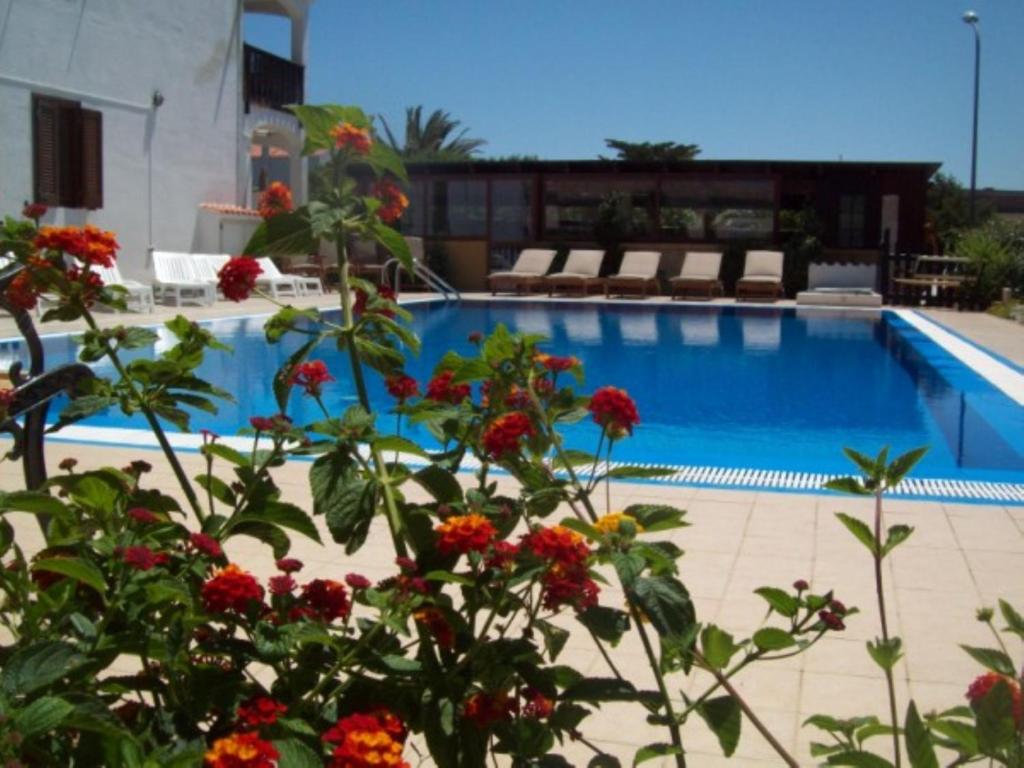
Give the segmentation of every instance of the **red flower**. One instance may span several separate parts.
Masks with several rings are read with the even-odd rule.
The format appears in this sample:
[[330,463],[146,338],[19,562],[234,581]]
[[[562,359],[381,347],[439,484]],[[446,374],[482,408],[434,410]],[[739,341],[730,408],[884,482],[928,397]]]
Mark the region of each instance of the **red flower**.
[[60,251],[76,258],[85,263],[108,267],[114,266],[115,255],[119,245],[113,232],[101,230],[93,225],[87,225],[83,228],[70,226],[64,227],[45,226],[40,229],[34,240],[34,245],[41,251]]
[[467,339],[470,343],[475,344],[479,344],[483,339],[483,333],[479,331],[473,331],[468,335]]
[[523,706],[522,711],[523,716],[534,719],[546,719],[551,715],[554,709],[554,703],[540,692],[532,688],[528,688],[523,691],[523,695],[526,700]]
[[434,529],[439,535],[437,545],[440,552],[447,555],[452,553],[465,554],[471,551],[486,552],[498,532],[487,518],[479,514],[472,514],[451,516]]
[[584,564],[591,554],[588,547],[581,536],[572,530],[560,525],[548,528],[538,528],[522,537],[522,547],[530,551],[538,557],[544,560],[565,565]]
[[544,588],[543,597],[543,606],[549,610],[554,610],[563,605],[570,605],[580,611],[596,605],[599,586],[591,579],[584,565],[555,563],[546,571],[541,580]]
[[250,417],[250,426],[254,429],[261,432],[283,433],[288,431],[291,427],[291,419],[283,414],[275,414],[274,416],[268,417],[256,416]]
[[485,560],[485,567],[501,570],[505,570],[511,567],[519,551],[518,546],[506,541],[495,541],[492,545],[491,553]]
[[84,306],[91,307],[99,297],[104,284],[100,276],[93,271],[72,266],[66,270],[66,277],[69,282],[68,290],[71,295],[77,296]]
[[389,394],[400,402],[404,402],[408,399],[419,395],[419,386],[416,380],[412,377],[405,374],[396,374],[385,378],[385,385]]
[[410,573],[416,573],[418,570],[418,565],[413,559],[402,556],[397,556],[394,561],[397,566],[405,572]]
[[608,430],[609,437],[621,437],[627,434],[632,434],[633,427],[639,423],[639,415],[635,403],[624,390],[613,387],[607,386],[597,390],[591,398],[588,408],[592,415],[595,422]]
[[8,303],[17,308],[27,311],[32,310],[36,305],[38,299],[39,291],[32,280],[32,276],[26,269],[16,275],[7,286],[6,297]]
[[216,740],[211,749],[206,752],[204,758],[205,765],[209,768],[275,768],[276,762],[280,756],[273,744],[259,738],[258,734],[252,732],[248,733],[238,733]]
[[800,592],[808,590],[810,587],[809,583],[803,579],[799,579],[793,583],[793,587],[796,591]]
[[534,436],[535,430],[532,423],[527,415],[516,410],[498,417],[488,425],[483,434],[482,440],[485,453],[495,459],[500,459],[509,454],[518,453],[520,446],[520,438]]
[[261,217],[267,219],[275,215],[291,211],[293,207],[292,195],[288,186],[282,182],[276,181],[270,184],[262,193],[259,200],[258,209]]
[[47,213],[48,209],[46,205],[35,203],[26,203],[22,211],[22,215],[24,218],[31,219],[37,222],[43,216]]
[[301,599],[317,618],[327,623],[347,617],[351,609],[345,586],[341,583],[333,580],[315,579],[304,586],[301,595]]
[[268,581],[270,591],[272,595],[281,596],[289,594],[296,588],[297,584],[290,574],[282,574],[271,577]]
[[293,558],[282,558],[275,561],[275,567],[284,573],[292,573],[300,571],[304,567],[302,562]]
[[438,402],[444,402],[457,405],[470,396],[471,388],[469,384],[451,384],[454,376],[454,371],[443,371],[431,379],[427,386],[426,398]]
[[367,129],[363,129],[347,122],[341,122],[330,129],[330,135],[335,143],[335,147],[339,149],[350,149],[358,155],[367,155],[370,151],[373,142]]
[[370,580],[360,574],[350,573],[345,576],[345,581],[348,586],[354,590],[365,590],[371,586]]
[[370,294],[366,291],[359,288],[355,289],[355,301],[353,307],[354,315],[359,316],[367,312],[389,318],[395,318],[395,312],[386,302],[397,302],[397,296],[390,287],[381,285],[376,288],[377,305],[383,303],[383,306],[376,306],[372,309],[368,309]]
[[474,694],[464,703],[463,716],[479,728],[485,729],[496,723],[509,718],[512,709],[507,694],[502,692],[494,693],[485,693],[481,692]]
[[234,564],[229,564],[204,583],[201,589],[205,610],[210,613],[225,613],[229,611],[244,613],[253,602],[263,602],[264,590],[254,577]]
[[335,725],[323,733],[321,737],[324,742],[335,745],[332,755],[333,759],[329,764],[330,768],[409,768],[409,764],[401,758],[406,734],[405,725],[394,715],[383,708],[369,714],[359,713],[340,718]]
[[159,565],[166,564],[169,560],[169,556],[164,553],[155,553],[146,546],[130,546],[123,549],[121,553],[123,561],[130,567],[142,571],[147,571]]
[[818,614],[819,618],[828,630],[841,631],[845,629],[845,625],[840,616],[828,610],[821,610]]
[[308,395],[318,397],[321,393],[324,384],[335,381],[334,377],[329,373],[325,363],[320,360],[313,360],[298,365],[291,374],[290,383],[294,386],[301,386]]
[[255,259],[247,256],[238,256],[230,259],[218,272],[218,283],[221,291],[227,299],[237,302],[247,299],[255,288],[258,275],[263,272],[262,268]]
[[219,542],[214,538],[208,534],[195,532],[190,534],[189,539],[189,543],[195,550],[204,554],[210,557],[217,558],[223,556],[223,550]]
[[152,524],[161,522],[160,518],[148,509],[139,507],[130,509],[126,513],[128,517],[137,522],[143,524]]
[[238,718],[243,724],[254,727],[261,725],[271,725],[277,721],[278,716],[287,712],[287,706],[266,696],[252,698],[240,705],[237,710]]
[[990,692],[997,684],[1001,683],[1007,686],[1011,697],[1013,717],[1018,729],[1024,728],[1024,700],[1019,682],[1011,677],[992,672],[988,672],[976,678],[969,687],[966,696],[972,707],[976,707]]
[[383,202],[382,206],[377,211],[378,216],[384,223],[393,223],[399,219],[409,204],[409,200],[398,185],[388,179],[382,179],[373,186],[372,194]]
[[455,639],[453,628],[441,611],[437,608],[429,607],[415,611],[412,616],[416,622],[422,624],[436,641],[441,648],[450,649],[454,648]]

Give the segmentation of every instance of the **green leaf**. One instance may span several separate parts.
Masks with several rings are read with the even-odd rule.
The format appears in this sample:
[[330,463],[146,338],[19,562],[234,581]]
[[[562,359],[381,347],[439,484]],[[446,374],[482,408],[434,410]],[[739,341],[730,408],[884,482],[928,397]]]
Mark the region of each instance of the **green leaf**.
[[833,478],[826,482],[823,487],[837,492],[858,495],[871,495],[871,490],[865,487],[859,479],[851,477]]
[[696,622],[695,609],[688,592],[682,582],[673,577],[664,575],[636,579],[630,591],[630,595],[661,636],[671,636],[680,637],[686,634]]
[[732,756],[739,742],[742,718],[740,707],[734,698],[729,695],[708,699],[705,703],[696,709],[698,713],[716,736],[726,757]]
[[894,459],[885,472],[886,483],[888,487],[892,487],[898,484],[913,468],[928,451],[928,445],[911,450]]
[[402,235],[393,229],[383,224],[375,224],[372,230],[373,237],[379,243],[393,256],[398,259],[407,272],[411,274],[413,270],[412,257],[408,243]]
[[452,382],[457,384],[471,382],[490,378],[495,372],[488,363],[479,358],[462,358],[453,370],[453,375]]
[[781,589],[772,587],[762,587],[755,590],[755,594],[759,595],[768,602],[770,608],[782,616],[789,618],[795,617],[799,609],[799,601],[793,596]]
[[322,768],[323,764],[321,757],[302,741],[293,738],[273,740],[272,744],[280,754],[277,763],[278,768]]
[[827,765],[851,766],[858,768],[894,768],[891,762],[869,752],[857,750],[829,756],[827,760]]
[[623,611],[606,606],[596,605],[576,614],[576,618],[595,635],[600,639],[615,646],[620,640],[623,635],[629,628],[630,621],[629,614]]
[[969,724],[949,719],[931,719],[928,726],[934,734],[938,734],[946,739],[948,743],[940,741],[940,746],[946,746],[955,749],[963,755],[972,756],[978,753],[978,743],[974,728]]
[[667,743],[651,743],[641,748],[635,753],[633,763],[634,767],[655,758],[682,754],[682,750],[674,745]]
[[53,696],[45,696],[30,703],[17,714],[14,719],[14,729],[26,738],[55,729],[74,709],[73,705],[61,698]]
[[318,543],[322,543],[318,529],[310,516],[298,506],[283,502],[273,501],[266,502],[261,505],[248,507],[243,515],[237,518],[240,522],[253,521],[272,524],[298,532]]
[[433,464],[425,467],[413,474],[411,478],[435,498],[438,502],[451,504],[461,502],[463,498],[462,488],[455,475]]
[[1016,677],[1016,671],[1012,660],[1004,653],[998,650],[961,645],[961,648],[980,664],[990,670],[1012,678]]
[[972,705],[976,715],[975,729],[979,750],[986,755],[994,755],[1012,744],[1016,735],[1013,700],[1009,683],[1000,680],[989,690],[987,694]]
[[314,514],[325,514],[328,527],[335,541],[344,544],[349,554],[359,549],[366,538],[376,507],[376,486],[363,477],[352,459],[342,451],[334,451],[318,458],[314,463],[309,475],[314,502]]
[[872,641],[867,642],[866,646],[870,656],[881,669],[886,670],[891,670],[898,660],[903,656],[902,649],[902,640],[898,637],[892,637],[887,642],[879,638]]
[[589,701],[593,702],[614,701],[634,701],[638,699],[639,693],[632,683],[616,678],[599,678],[594,677],[583,679],[571,685],[564,690],[561,699],[565,701]]
[[41,570],[60,574],[81,582],[92,588],[102,597],[106,592],[106,585],[103,573],[91,562],[78,558],[48,558],[36,561],[32,565],[32,570]]
[[270,546],[275,558],[282,558],[287,554],[290,548],[290,541],[286,533],[276,526],[271,524],[250,519],[250,520],[239,521],[232,525],[231,535],[245,535],[256,539]]
[[567,449],[554,457],[552,461],[552,466],[556,469],[563,469],[576,466],[591,465],[595,462],[596,458],[593,454],[583,451]]
[[253,232],[244,249],[245,254],[252,256],[281,256],[299,253],[316,253],[319,249],[319,243],[313,232],[308,208],[301,207],[289,212],[279,214],[261,222]]
[[472,586],[477,583],[475,580],[466,576],[442,570],[434,570],[427,573],[423,578],[428,581],[434,581],[459,584],[465,586]]
[[372,442],[373,447],[382,452],[397,452],[416,456],[422,458],[429,458],[429,454],[415,442],[397,435],[387,435],[376,438]]
[[544,639],[546,649],[548,653],[549,660],[554,662],[564,647],[570,636],[569,632],[546,621],[538,619],[534,625],[541,633]]
[[8,658],[0,675],[0,690],[9,695],[27,694],[44,687],[72,672],[87,662],[87,658],[69,644],[57,641],[43,641],[17,650]]
[[688,525],[682,519],[685,515],[686,511],[669,505],[651,504],[637,504],[627,506],[623,511],[623,513],[634,517],[647,533],[668,530]]
[[292,388],[291,379],[295,368],[303,363],[313,349],[320,343],[321,337],[317,335],[312,337],[295,351],[275,374],[273,381],[273,389],[279,412],[286,413],[288,401]]
[[859,541],[874,555],[878,553],[874,536],[868,525],[859,519],[850,515],[840,512],[835,515],[853,535]]
[[63,515],[68,510],[63,502],[47,493],[32,491],[16,491],[7,493],[0,492],[0,510],[23,512],[55,516]]
[[588,768],[621,768],[621,764],[618,758],[606,753],[593,757],[587,764]]
[[602,539],[602,533],[594,526],[575,517],[568,517],[563,519],[559,522],[562,526],[570,529],[582,535],[593,542]]
[[81,420],[102,412],[116,405],[119,401],[115,397],[100,395],[81,395],[70,401],[60,414],[60,420],[62,424]]
[[795,645],[795,640],[789,633],[779,628],[770,627],[766,627],[757,631],[753,636],[753,642],[760,650],[767,651],[781,650]]
[[876,458],[872,458],[849,447],[844,447],[843,451],[847,458],[856,465],[867,478],[875,478],[880,464]]
[[894,549],[910,537],[913,532],[914,528],[906,525],[893,525],[888,529],[887,538],[882,548],[882,557],[886,556]]
[[909,760],[912,768],[938,768],[939,766],[930,734],[919,716],[915,703],[911,701],[908,706],[905,721],[905,741]]
[[217,442],[209,443],[202,447],[201,451],[208,454],[221,458],[237,466],[249,466],[250,463],[248,458],[238,451],[225,444]]
[[701,631],[701,647],[704,658],[713,669],[719,670],[725,668],[734,654],[741,649],[735,642],[731,634],[714,625],[709,625]]
[[640,478],[651,478],[662,477],[675,474],[677,470],[669,467],[646,467],[627,465],[620,465],[613,468],[606,473],[598,477],[602,478],[606,477],[615,479]]
[[1006,630],[1015,633],[1024,640],[1024,618],[1007,601],[1000,599],[998,604],[1003,617],[1007,624]]

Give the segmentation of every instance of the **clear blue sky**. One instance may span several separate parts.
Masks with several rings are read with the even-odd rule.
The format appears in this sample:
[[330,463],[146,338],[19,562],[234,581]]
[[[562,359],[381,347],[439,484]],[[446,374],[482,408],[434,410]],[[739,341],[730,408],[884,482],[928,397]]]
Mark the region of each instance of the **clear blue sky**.
[[[483,155],[530,154],[546,159],[588,159],[604,152],[604,138],[698,143],[704,158],[895,160],[935,160],[965,183],[969,180],[974,41],[960,15],[971,7],[981,16],[982,47],[978,187],[1024,189],[1024,6],[1020,0],[799,0],[382,0],[365,4],[344,0],[318,0],[312,10],[307,101],[353,104],[382,115],[401,136],[405,107],[422,103],[425,113],[443,107],[470,129],[469,135],[487,140]],[[245,17],[247,42],[288,55],[288,25],[284,19],[250,14]]]

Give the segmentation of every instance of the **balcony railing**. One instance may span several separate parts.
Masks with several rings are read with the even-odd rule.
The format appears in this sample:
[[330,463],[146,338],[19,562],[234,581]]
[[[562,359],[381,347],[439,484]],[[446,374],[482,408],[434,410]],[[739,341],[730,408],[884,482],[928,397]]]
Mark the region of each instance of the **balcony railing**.
[[304,103],[304,67],[256,47],[246,44],[244,48],[244,91],[245,111],[249,113],[251,105],[258,105],[280,110],[286,105]]

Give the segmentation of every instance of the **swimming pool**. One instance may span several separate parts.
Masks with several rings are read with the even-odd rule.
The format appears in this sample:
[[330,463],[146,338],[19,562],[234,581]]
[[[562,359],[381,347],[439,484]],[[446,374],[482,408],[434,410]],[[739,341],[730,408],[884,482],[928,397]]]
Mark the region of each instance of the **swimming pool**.
[[[608,383],[626,388],[637,402],[642,421],[634,439],[620,442],[614,458],[623,462],[676,466],[675,480],[717,485],[818,488],[823,475],[851,471],[840,450],[845,444],[870,453],[887,444],[896,452],[927,443],[932,448],[914,475],[936,481],[918,489],[922,494],[1015,500],[1013,488],[995,493],[993,484],[1018,485],[1024,502],[1024,408],[923,334],[903,313],[849,312],[763,307],[561,303],[509,301],[465,301],[455,304],[428,302],[411,305],[415,329],[424,341],[422,355],[409,361],[408,372],[423,382],[446,349],[473,354],[467,335],[503,323],[516,330],[546,335],[552,352],[579,356],[585,364],[587,391]],[[232,354],[210,353],[199,374],[234,393],[239,402],[222,405],[217,415],[197,413],[192,426],[230,436],[252,416],[274,413],[271,377],[299,341],[266,346],[260,317],[210,321],[209,327],[235,350]],[[325,344],[317,354],[340,380],[325,389],[325,400],[340,410],[356,400],[347,365],[340,353]],[[76,345],[69,336],[45,338],[48,367],[73,359]],[[592,451],[597,431],[588,421],[565,428],[568,445]],[[111,411],[88,420],[86,427],[144,428],[142,421]],[[295,396],[289,412],[299,424],[316,418],[311,401]],[[383,413],[392,404],[376,374],[370,382],[371,398]],[[0,343],[0,356],[11,357],[13,342]],[[173,342],[163,329],[155,351]]]

